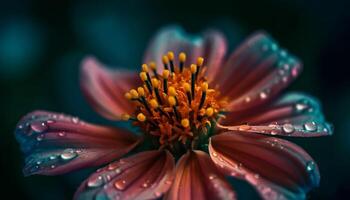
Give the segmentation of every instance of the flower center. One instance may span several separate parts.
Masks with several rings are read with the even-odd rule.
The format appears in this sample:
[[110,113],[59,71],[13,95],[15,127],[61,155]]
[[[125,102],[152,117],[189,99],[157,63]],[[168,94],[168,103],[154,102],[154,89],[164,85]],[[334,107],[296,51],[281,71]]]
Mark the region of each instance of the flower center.
[[177,63],[173,52],[169,52],[162,57],[164,68],[162,75],[158,73],[154,62],[142,65],[142,71],[139,75],[144,84],[136,89],[132,89],[124,95],[125,97],[134,103],[135,107],[134,113],[125,114],[121,117],[125,120],[132,120],[134,125],[141,127],[148,135],[154,136],[159,138],[159,144],[162,146],[173,145],[176,143],[181,143],[189,147],[194,148],[202,138],[209,134],[210,129],[215,123],[223,106],[223,102],[217,101],[219,93],[215,90],[209,87],[205,74],[206,68],[203,57],[198,57],[197,63],[185,67],[186,53],[179,53]]

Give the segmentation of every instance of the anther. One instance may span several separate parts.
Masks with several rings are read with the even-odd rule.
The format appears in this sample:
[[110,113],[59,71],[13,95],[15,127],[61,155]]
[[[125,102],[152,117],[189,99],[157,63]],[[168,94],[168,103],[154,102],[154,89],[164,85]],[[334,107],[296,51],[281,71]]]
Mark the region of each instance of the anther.
[[139,77],[140,75],[141,80],[146,83],[147,88],[151,94],[152,92],[152,87],[147,76],[146,72],[140,72]]
[[162,114],[163,115],[169,118],[169,116],[160,108],[158,103],[156,99],[151,99],[149,102],[152,108],[156,110]]
[[146,120],[146,116],[142,113],[139,113],[137,116],[137,120],[141,122],[144,122]]
[[184,71],[183,70],[184,64],[186,60],[186,54],[182,52],[179,54],[179,62],[180,72]]
[[138,87],[138,88],[137,90],[139,95],[141,99],[141,102],[149,113],[151,116],[152,114],[152,113],[149,107],[145,98],[145,92],[143,88],[144,87]]
[[204,60],[202,57],[198,57],[197,60],[197,66],[196,77],[197,79],[200,70],[203,64]]
[[181,125],[185,128],[189,127],[189,123],[190,124],[188,119],[186,118],[181,120]]
[[191,72],[191,89],[192,99],[196,98],[195,97],[195,84],[196,80],[197,66],[193,64],[192,64],[190,68]]
[[137,91],[140,96],[144,96],[145,95],[145,91],[144,91],[143,87],[139,87],[138,86]]
[[163,66],[164,64],[164,69],[170,69],[168,67],[169,61],[168,57],[164,55],[162,58]]
[[131,96],[130,92],[126,92],[124,96],[126,99],[131,100],[132,98],[132,94]]
[[149,66],[152,70],[154,74],[157,78],[159,78],[158,75],[156,68],[156,63],[155,62],[151,62],[150,61]]
[[129,114],[123,114],[122,113],[121,118],[123,121],[127,121],[131,118]]
[[150,80],[151,79],[149,73],[148,72],[148,68],[147,64],[143,64],[142,67],[142,71],[146,73],[147,79]]
[[200,102],[199,109],[201,109],[204,104],[206,97],[206,93],[208,89],[208,84],[207,82],[203,82],[201,86],[202,92],[202,94]]
[[183,86],[186,92],[187,97],[189,102],[189,105],[191,105],[191,99],[192,101],[191,94],[191,87],[189,83],[184,83]]
[[164,70],[163,73],[163,83],[164,93],[167,93],[168,89],[168,78],[170,74],[169,70]]
[[176,119],[179,120],[180,120],[180,117],[176,107],[177,102],[174,96],[169,96],[168,98],[168,102],[171,107],[172,105],[175,115]]
[[172,73],[175,72],[174,65],[174,53],[171,51],[170,50],[167,54],[168,59],[170,63],[170,68]]
[[138,92],[134,89],[133,89],[131,90],[130,91],[130,92],[132,99],[138,99],[139,97],[139,96]]
[[211,107],[210,107],[206,109],[206,114],[209,118],[210,117],[214,114],[214,109]]
[[155,78],[152,78],[152,86],[153,86],[156,97],[160,104],[161,102],[162,104],[161,98],[159,92],[159,88],[158,90],[159,86],[159,80]]

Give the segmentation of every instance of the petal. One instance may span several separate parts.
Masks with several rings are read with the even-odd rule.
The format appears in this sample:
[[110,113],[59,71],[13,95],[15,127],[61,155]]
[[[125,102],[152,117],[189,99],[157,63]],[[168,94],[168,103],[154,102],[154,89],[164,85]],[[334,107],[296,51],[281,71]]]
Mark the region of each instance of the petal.
[[114,70],[106,68],[93,57],[88,57],[83,60],[81,68],[81,78],[80,82],[82,90],[89,102],[95,110],[105,117],[112,120],[119,120],[122,113],[131,113],[133,110],[133,106],[124,96],[125,93],[131,89],[136,87],[142,84],[138,77],[137,73],[132,72],[123,70]]
[[187,34],[181,27],[175,26],[170,26],[162,29],[158,32],[150,43],[145,54],[144,59],[145,64],[151,61],[155,61],[159,72],[163,70],[163,65],[161,60],[163,55],[164,55],[169,51],[173,51],[177,55],[181,52],[185,52],[187,55],[187,57],[185,65],[188,66],[193,63],[197,63],[196,62],[197,57],[201,56],[205,58],[205,65],[209,67],[208,70],[213,73],[211,76],[216,74],[218,68],[221,64],[223,58],[226,52],[226,40],[224,36],[220,33],[214,30],[210,30],[206,31],[200,36],[197,35],[195,36]]
[[254,185],[264,199],[305,199],[305,193],[314,187],[318,186],[320,178],[318,169],[312,158],[306,152],[296,145],[285,140],[256,134],[247,134],[236,132],[228,132],[212,137],[209,146],[209,151],[212,159],[226,174],[243,179]]
[[229,58],[225,65],[221,68],[221,72],[214,81],[218,86],[223,96],[229,99],[229,104],[227,109],[231,111],[237,111],[242,110],[259,105],[268,101],[277,94],[293,80],[297,77],[301,69],[301,63],[294,57],[286,52],[286,50],[279,48],[275,41],[262,31],[254,34],[245,41]]
[[139,143],[139,139],[127,131],[115,128],[99,126],[87,123],[78,119],[78,118],[56,113],[43,111],[35,111],[23,117],[18,124],[16,131],[16,138],[20,144],[22,150],[26,157],[25,160],[24,174],[27,175],[37,174],[50,175],[62,174],[73,170],[85,167],[97,166],[106,163],[123,155],[128,152]]
[[[253,109],[242,112],[236,112],[228,113],[225,119],[220,123],[231,126],[225,126],[225,128],[229,130],[251,132],[273,135],[293,136],[300,137],[311,137],[331,135],[333,131],[331,125],[325,121],[319,102],[315,99],[306,95],[298,93],[290,93],[271,103],[270,105],[264,106],[258,109]],[[243,125],[241,124],[250,124],[248,125]]]
[[180,158],[177,164],[176,169],[176,173],[175,177],[174,182],[167,195],[165,199],[172,200],[184,200],[199,199],[203,200],[208,199],[223,199],[227,200],[230,199],[235,199],[235,194],[232,190],[230,186],[226,181],[224,177],[217,169],[207,154],[201,151],[194,151],[192,152],[188,152]]
[[168,151],[146,151],[112,163],[108,166],[100,169],[89,177],[87,180],[82,183],[75,195],[75,199],[121,199],[156,199],[163,195],[170,187],[173,179],[175,164],[173,157]]

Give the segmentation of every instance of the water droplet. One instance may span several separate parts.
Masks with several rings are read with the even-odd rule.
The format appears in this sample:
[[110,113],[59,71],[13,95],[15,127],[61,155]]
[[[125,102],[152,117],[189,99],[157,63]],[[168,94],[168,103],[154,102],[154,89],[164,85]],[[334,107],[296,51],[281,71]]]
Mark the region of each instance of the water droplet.
[[215,175],[210,175],[209,178],[211,180],[213,180],[215,177]]
[[36,164],[39,165],[41,164],[41,161],[37,161]]
[[90,187],[97,187],[102,185],[103,184],[103,180],[101,176],[99,176],[88,180],[87,186],[88,185]]
[[125,187],[126,181],[124,180],[119,180],[115,182],[114,185],[117,189],[121,190],[125,189]]
[[305,104],[301,104],[299,103],[295,105],[295,109],[300,112],[303,111],[309,107]]
[[42,141],[43,140],[45,136],[42,134],[40,136],[39,134],[36,138],[37,141]]
[[157,191],[155,193],[154,191],[154,195],[157,199],[158,198],[160,197],[162,193]]
[[18,128],[21,129],[23,128],[23,125],[19,125]]
[[53,170],[56,166],[55,165],[51,165],[51,167]]
[[120,168],[116,168],[115,171],[116,174],[120,174],[121,173],[121,169]]
[[77,157],[78,154],[72,149],[67,149],[59,156],[64,160],[70,160],[76,157]]
[[146,182],[141,185],[143,186],[141,187],[146,188],[150,185]]
[[283,128],[283,131],[289,134],[293,132],[295,131],[293,130],[295,130],[293,125],[289,123],[285,123],[287,124],[284,124],[282,128]]
[[312,132],[317,130],[317,124],[314,122],[308,122],[304,124],[305,131],[306,130]]
[[251,99],[249,96],[245,98],[245,102],[248,103],[252,100]]
[[276,43],[272,43],[271,46],[272,51],[276,51],[278,49],[278,45]]
[[76,124],[79,122],[79,118],[77,117],[72,117],[72,122]]
[[64,137],[66,134],[66,133],[62,131],[63,132],[59,132],[58,134],[60,137]]
[[260,94],[259,94],[261,99],[266,99],[267,97],[267,96],[266,92],[260,92]]
[[214,152],[211,154],[215,157],[217,157],[217,153],[215,152]]
[[312,161],[308,161],[306,165],[306,169],[308,172],[312,172],[316,167],[316,164]]
[[298,75],[298,68],[294,67],[291,72],[292,76],[295,77]]
[[51,124],[56,122],[55,121],[51,119],[49,119],[48,121],[47,119],[47,124]]
[[51,160],[53,160],[57,158],[57,156],[56,155],[52,155],[48,158]]
[[240,125],[238,129],[241,131],[246,131],[251,129],[252,128],[248,125]]
[[46,122],[33,122],[30,126],[33,131],[40,133],[46,131],[48,128]]

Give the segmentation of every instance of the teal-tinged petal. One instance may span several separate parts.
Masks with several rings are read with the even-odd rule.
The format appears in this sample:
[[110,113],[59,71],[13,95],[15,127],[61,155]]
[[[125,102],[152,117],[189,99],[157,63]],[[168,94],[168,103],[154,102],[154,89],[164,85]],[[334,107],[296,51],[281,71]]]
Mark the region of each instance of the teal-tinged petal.
[[86,167],[96,166],[107,163],[125,154],[139,143],[139,139],[129,132],[121,129],[99,126],[87,123],[75,117],[70,116],[57,113],[42,111],[35,111],[24,116],[18,124],[15,132],[17,141],[18,141],[25,156],[25,165],[23,171],[25,175],[39,174],[50,175],[62,174],[74,170]]

